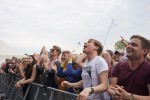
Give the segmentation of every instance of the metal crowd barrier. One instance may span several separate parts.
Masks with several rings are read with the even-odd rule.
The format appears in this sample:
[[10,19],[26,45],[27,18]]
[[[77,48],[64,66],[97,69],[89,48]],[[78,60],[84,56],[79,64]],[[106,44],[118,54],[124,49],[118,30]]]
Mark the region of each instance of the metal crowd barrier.
[[76,98],[78,95],[70,93],[56,89],[50,87],[46,87],[42,85],[34,83],[33,84],[32,82],[31,87],[29,91],[29,98],[32,100],[76,100]]
[[[24,96],[23,97],[23,93],[22,88],[17,88],[16,89],[15,84],[19,79],[17,77],[11,76],[4,74],[0,74],[0,100],[26,100],[27,95],[28,96],[28,100],[76,100],[76,99],[78,95],[71,93],[69,93],[65,91],[63,91],[49,87],[46,87],[42,85],[34,83],[29,84],[28,88]],[[86,99],[89,100],[91,99]]]
[[16,82],[19,81],[19,78],[5,74],[0,74],[0,100],[21,100],[23,98],[22,89],[23,88],[17,88],[19,89],[15,88],[15,86]]

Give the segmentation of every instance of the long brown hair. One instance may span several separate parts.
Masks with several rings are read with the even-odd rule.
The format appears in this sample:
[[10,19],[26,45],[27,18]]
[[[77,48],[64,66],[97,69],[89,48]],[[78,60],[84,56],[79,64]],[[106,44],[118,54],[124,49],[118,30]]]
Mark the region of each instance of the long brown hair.
[[33,66],[36,64],[36,61],[33,55],[30,55],[30,56],[33,60],[33,62],[32,63],[27,65],[25,72],[25,76],[27,80],[28,79],[31,78]]

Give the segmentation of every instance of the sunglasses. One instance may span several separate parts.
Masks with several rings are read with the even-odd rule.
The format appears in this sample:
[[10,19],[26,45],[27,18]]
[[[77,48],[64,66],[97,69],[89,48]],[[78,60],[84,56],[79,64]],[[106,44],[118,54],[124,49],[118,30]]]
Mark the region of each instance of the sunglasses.
[[26,61],[22,62],[24,63],[28,62]]
[[50,49],[50,52],[52,52],[56,49]]

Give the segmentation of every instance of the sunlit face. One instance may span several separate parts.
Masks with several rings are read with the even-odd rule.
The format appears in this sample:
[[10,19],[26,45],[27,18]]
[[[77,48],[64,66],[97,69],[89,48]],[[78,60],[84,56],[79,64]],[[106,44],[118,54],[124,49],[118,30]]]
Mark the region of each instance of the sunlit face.
[[94,42],[95,41],[87,41],[84,46],[83,51],[83,52],[87,54],[93,52],[95,47]]
[[64,62],[66,62],[68,60],[69,54],[67,53],[62,53],[61,57],[61,61]]
[[126,54],[127,52],[126,56],[129,58],[133,58],[136,59],[137,58],[144,57],[145,53],[146,54],[142,48],[141,43],[141,42],[138,38],[135,38],[131,39],[128,43],[128,44],[126,48]]

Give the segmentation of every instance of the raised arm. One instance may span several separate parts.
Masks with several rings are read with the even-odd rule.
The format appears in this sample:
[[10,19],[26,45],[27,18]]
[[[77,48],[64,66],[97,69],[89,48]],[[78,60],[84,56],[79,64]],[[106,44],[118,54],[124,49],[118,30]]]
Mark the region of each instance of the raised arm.
[[18,64],[17,66],[19,75],[21,79],[25,77],[23,70],[23,65],[22,64]]

